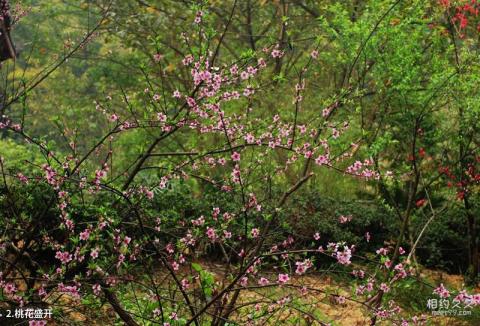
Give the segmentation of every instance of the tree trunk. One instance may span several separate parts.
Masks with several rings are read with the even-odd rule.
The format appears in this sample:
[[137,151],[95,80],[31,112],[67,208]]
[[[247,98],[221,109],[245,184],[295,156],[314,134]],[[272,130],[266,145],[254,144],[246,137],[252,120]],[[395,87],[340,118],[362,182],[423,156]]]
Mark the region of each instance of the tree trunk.
[[472,213],[470,205],[468,198],[468,194],[465,194],[464,201],[464,205],[466,213],[467,219],[468,231],[469,255],[469,265],[467,275],[467,283],[472,284],[477,284],[478,280],[479,272],[479,254],[478,245],[479,247],[477,228],[475,216]]

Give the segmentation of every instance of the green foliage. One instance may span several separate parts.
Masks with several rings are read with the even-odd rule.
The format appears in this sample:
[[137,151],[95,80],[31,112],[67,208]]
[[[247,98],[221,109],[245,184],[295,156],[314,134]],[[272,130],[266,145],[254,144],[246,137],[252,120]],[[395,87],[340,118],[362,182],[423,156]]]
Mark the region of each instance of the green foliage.
[[[454,274],[465,274],[467,267],[467,262],[464,258],[468,256],[468,240],[464,236],[467,232],[466,218],[464,210],[456,204],[451,209],[437,216],[431,223],[424,234],[419,244],[416,252],[422,263],[431,268],[439,268],[444,269]],[[419,230],[426,222],[425,218],[413,220],[412,229]]]
[[[302,193],[302,196],[297,198],[295,207],[284,212],[285,223],[283,232],[296,235],[301,243],[305,242],[309,243],[313,240],[313,236],[317,231],[321,237],[320,243],[325,244],[328,242],[345,242],[351,244],[355,244],[359,251],[370,251],[375,250],[383,246],[384,241],[392,239],[394,233],[398,226],[392,223],[392,213],[379,202],[372,200],[360,200],[356,199],[344,200],[324,196],[314,191]],[[340,216],[351,217],[351,221],[341,224],[339,221]],[[370,242],[366,242],[365,235],[368,231],[371,236]]]

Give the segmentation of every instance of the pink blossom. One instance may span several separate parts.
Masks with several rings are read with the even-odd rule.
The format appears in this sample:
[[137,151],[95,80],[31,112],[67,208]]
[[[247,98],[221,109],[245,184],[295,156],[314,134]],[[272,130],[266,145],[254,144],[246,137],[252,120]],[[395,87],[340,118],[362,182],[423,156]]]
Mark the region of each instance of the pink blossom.
[[234,75],[238,74],[238,66],[235,64],[230,68],[230,72],[233,76]]
[[174,245],[172,243],[168,243],[165,248],[165,249],[169,254],[173,254],[175,250],[174,249]]
[[193,220],[192,219],[192,224],[195,226],[201,226],[205,223],[205,219],[203,215],[198,218]]
[[251,66],[248,66],[247,69],[248,74],[251,76],[255,75],[257,73],[257,69]]
[[450,294],[448,290],[444,287],[443,283],[442,283],[435,289],[434,289],[433,293],[438,295],[442,298],[446,298],[450,296]]
[[67,229],[72,230],[73,230],[73,229],[75,225],[73,221],[69,219],[66,219],[65,222],[65,227],[66,225]]
[[67,251],[63,252],[59,251],[57,251],[55,257],[56,258],[60,260],[63,264],[66,264],[72,260],[72,254],[71,254]]
[[259,58],[257,62],[259,67],[261,68],[265,68],[267,66],[266,63],[265,59],[263,58]]
[[322,115],[324,118],[328,117],[331,111],[331,109],[330,108],[326,108],[322,110]]
[[268,285],[269,284],[269,280],[264,277],[261,277],[259,281],[258,282],[259,285],[264,286]]
[[384,262],[384,266],[387,268],[390,268],[392,264],[392,261],[389,259],[388,259]]
[[161,122],[166,122],[167,120],[167,116],[164,114],[160,112],[158,113],[157,114],[157,119]]
[[185,278],[181,280],[182,289],[185,290],[186,290],[190,287],[190,283],[189,283],[188,279]]
[[91,259],[95,259],[98,258],[99,250],[99,248],[96,248],[92,250],[90,254],[90,256],[93,258]]
[[196,14],[194,21],[195,24],[200,24],[202,21],[203,13],[202,11],[198,11]]
[[210,227],[207,227],[207,229],[206,234],[208,238],[212,241],[215,241],[217,238],[217,236],[214,228]]
[[304,263],[302,262],[296,262],[296,267],[297,265],[295,273],[299,275],[301,275],[305,273],[307,269]]
[[342,224],[346,223],[352,220],[352,216],[350,215],[346,216],[342,215],[339,218],[339,222]]
[[335,299],[338,304],[345,304],[346,298],[343,296],[336,296]]
[[366,232],[365,234],[365,238],[367,242],[369,242],[371,238],[371,236],[369,232]]
[[59,283],[57,289],[58,287],[58,292],[65,293],[70,295],[75,298],[79,299],[80,297],[79,287],[80,286],[76,285],[67,286],[62,283]]
[[390,291],[390,290],[389,286],[385,283],[381,283],[380,288],[384,293],[385,291],[385,293]]
[[274,49],[273,51],[272,49],[271,56],[274,58],[281,58],[284,54],[284,52],[278,49]]
[[174,321],[178,320],[178,314],[176,312],[172,312],[169,317],[171,320],[176,320]]
[[182,63],[186,66],[191,64],[194,60],[193,56],[190,54],[188,54],[182,61]]
[[7,283],[3,288],[6,294],[11,294],[16,292],[17,290],[15,284],[11,283]]
[[351,249],[346,246],[345,245],[343,251],[336,251],[335,256],[340,264],[347,265],[348,265],[352,262],[350,260],[352,256],[351,253]]
[[232,233],[228,231],[225,230],[223,231],[225,239],[230,239],[232,237]]
[[28,180],[22,173],[18,173],[17,176],[18,179],[23,183],[28,184]]
[[175,261],[174,260],[171,264],[172,268],[174,271],[178,271],[179,269],[179,264]]
[[340,136],[340,133],[336,128],[332,128],[332,136],[335,140],[336,139]]
[[381,248],[377,250],[376,253],[380,255],[386,256],[388,253],[388,249],[386,248]]
[[242,277],[240,280],[240,285],[243,287],[247,287],[248,283],[248,277]]
[[243,80],[245,80],[249,78],[250,76],[248,72],[244,71],[242,71],[240,75],[240,78]]
[[233,152],[233,154],[231,156],[232,160],[235,161],[240,161],[240,154],[237,152]]
[[279,274],[278,277],[278,283],[283,284],[287,283],[289,280],[290,279],[288,274]]
[[97,296],[99,295],[101,290],[101,286],[98,284],[96,284],[92,286],[93,293]]
[[355,276],[361,279],[363,279],[365,275],[365,272],[362,270],[354,270],[353,269],[352,274]]
[[240,170],[240,168],[238,164],[236,165],[235,165],[234,169],[231,174],[232,178],[232,182],[239,184],[241,180],[240,175],[241,175]]
[[155,62],[156,62],[158,63],[164,56],[158,53],[156,54],[154,54],[153,58]]
[[29,326],[43,326],[47,325],[47,321],[43,320],[29,320]]
[[363,295],[365,291],[365,286],[361,285],[359,286],[358,286],[355,292],[356,295]]
[[325,155],[320,155],[315,159],[315,163],[318,165],[323,165],[328,164],[328,157]]
[[250,133],[248,133],[245,137],[245,141],[249,144],[253,144],[255,141],[255,137]]
[[125,260],[125,256],[124,254],[120,254],[118,257],[117,266],[117,268],[121,266],[121,265],[124,261]]
[[81,231],[79,238],[84,241],[88,240],[88,239],[90,235],[90,229],[85,229],[82,233]]

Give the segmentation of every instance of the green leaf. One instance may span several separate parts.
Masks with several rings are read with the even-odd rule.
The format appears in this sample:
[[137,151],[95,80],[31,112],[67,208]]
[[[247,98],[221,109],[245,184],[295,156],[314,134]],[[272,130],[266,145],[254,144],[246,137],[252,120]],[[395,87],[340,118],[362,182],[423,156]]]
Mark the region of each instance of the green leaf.
[[200,273],[202,270],[201,264],[200,266],[198,263],[192,263],[191,266],[194,270]]

